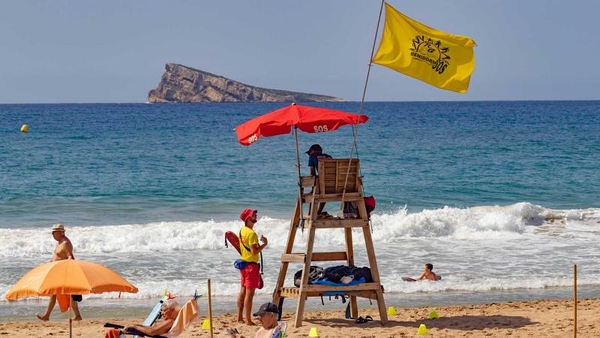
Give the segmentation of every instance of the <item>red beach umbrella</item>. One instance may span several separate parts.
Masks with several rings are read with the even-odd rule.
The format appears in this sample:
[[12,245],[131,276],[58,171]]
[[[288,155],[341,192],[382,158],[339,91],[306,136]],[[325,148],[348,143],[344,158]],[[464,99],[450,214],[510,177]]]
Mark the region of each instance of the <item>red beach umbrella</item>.
[[239,142],[246,147],[255,142],[262,136],[268,137],[290,133],[292,128],[299,129],[308,133],[316,133],[332,131],[337,129],[343,125],[365,123],[369,117],[365,115],[361,115],[332,109],[293,104],[254,118],[236,127],[235,129]]
[[289,134],[293,126],[295,135],[298,176],[300,180],[300,165],[297,129],[309,133],[317,133],[333,131],[344,125],[364,123],[370,118],[366,115],[363,115],[325,108],[300,105],[293,103],[290,105],[254,118],[243,123],[235,128],[238,140],[242,145],[247,146],[255,142],[262,136],[268,137],[278,135]]

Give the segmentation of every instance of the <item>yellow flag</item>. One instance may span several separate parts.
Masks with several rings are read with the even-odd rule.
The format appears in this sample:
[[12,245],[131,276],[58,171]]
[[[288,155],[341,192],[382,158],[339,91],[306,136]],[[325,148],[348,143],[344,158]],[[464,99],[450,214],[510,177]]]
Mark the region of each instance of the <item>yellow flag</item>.
[[385,25],[379,48],[372,62],[387,67],[442,89],[465,93],[468,89],[470,78],[475,66],[475,60],[473,48],[476,44],[471,38],[442,32],[415,21],[399,12],[386,3]]

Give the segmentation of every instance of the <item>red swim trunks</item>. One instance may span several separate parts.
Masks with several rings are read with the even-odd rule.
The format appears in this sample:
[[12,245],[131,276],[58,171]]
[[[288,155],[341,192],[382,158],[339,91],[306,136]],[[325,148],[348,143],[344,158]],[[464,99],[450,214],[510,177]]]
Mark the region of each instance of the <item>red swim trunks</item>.
[[240,270],[241,281],[241,285],[249,289],[256,289],[259,287],[260,277],[260,273],[259,264],[249,264],[244,268]]

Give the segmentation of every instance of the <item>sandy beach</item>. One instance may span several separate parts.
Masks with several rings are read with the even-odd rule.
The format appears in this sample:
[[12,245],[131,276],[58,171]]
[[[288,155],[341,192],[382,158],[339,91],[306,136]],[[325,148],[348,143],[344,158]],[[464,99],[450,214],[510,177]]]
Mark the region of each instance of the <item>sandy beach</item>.
[[[418,328],[423,323],[427,329],[427,336],[436,337],[535,337],[556,338],[573,337],[573,300],[540,300],[534,301],[436,307],[422,307],[394,308],[398,314],[389,316],[389,324],[382,326],[375,308],[360,309],[360,316],[372,316],[375,320],[359,324],[352,320],[344,319],[344,313],[339,311],[311,311],[305,314],[303,326],[296,328],[292,327],[293,313],[285,313],[283,319],[290,324],[287,331],[287,337],[308,337],[311,328],[316,328],[320,337],[340,338],[345,337],[418,337]],[[41,322],[33,319],[29,321],[0,322],[0,337],[68,337],[69,322],[54,320],[47,322]],[[600,299],[583,299],[578,302],[577,315],[577,337],[600,337],[600,321],[598,317],[600,306]],[[107,321],[124,324],[133,322],[130,320],[85,319],[79,322],[73,322],[73,337],[103,337],[104,331],[103,324]],[[234,327],[247,337],[251,337],[257,328],[237,323],[234,314],[224,314],[213,317],[215,337],[228,337],[225,333],[227,328]],[[209,331],[202,328],[203,321],[206,317],[206,309],[201,309],[201,317],[198,322],[192,323],[180,337],[210,337]],[[439,319],[429,319],[429,314],[434,310],[439,314]]]

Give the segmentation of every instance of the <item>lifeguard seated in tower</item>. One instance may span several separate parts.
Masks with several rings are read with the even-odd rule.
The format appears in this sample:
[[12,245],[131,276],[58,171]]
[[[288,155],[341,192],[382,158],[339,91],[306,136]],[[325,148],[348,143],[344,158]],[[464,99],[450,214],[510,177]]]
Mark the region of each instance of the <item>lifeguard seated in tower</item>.
[[[315,177],[318,173],[318,163],[320,159],[331,159],[331,156],[323,152],[322,147],[318,144],[313,144],[305,153],[309,155],[308,166],[310,170],[310,176]],[[320,203],[318,209],[318,215],[327,215],[323,213],[323,209],[326,203]],[[309,210],[310,215],[310,209]]]

